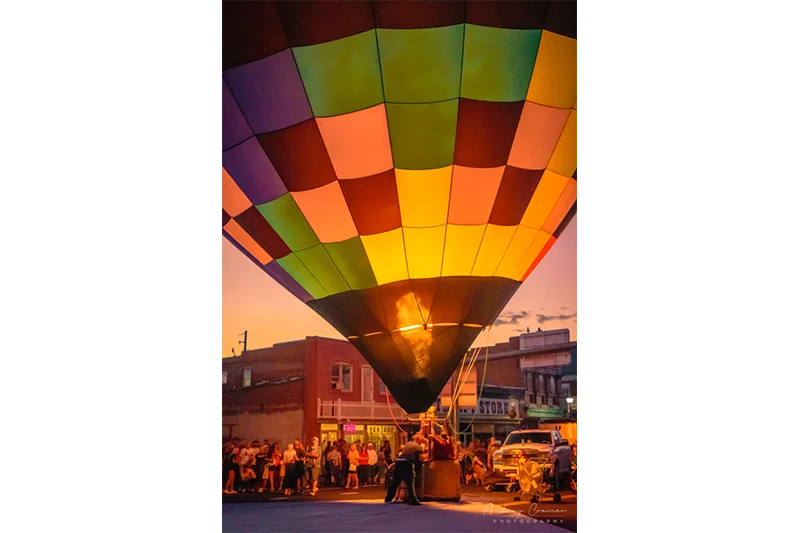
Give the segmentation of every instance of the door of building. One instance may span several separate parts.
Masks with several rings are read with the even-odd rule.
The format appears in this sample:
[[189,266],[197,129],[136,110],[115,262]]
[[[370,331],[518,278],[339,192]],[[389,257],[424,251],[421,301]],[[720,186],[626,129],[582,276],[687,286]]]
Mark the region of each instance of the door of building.
[[373,369],[367,365],[362,365],[361,402],[372,402],[374,397],[373,392]]

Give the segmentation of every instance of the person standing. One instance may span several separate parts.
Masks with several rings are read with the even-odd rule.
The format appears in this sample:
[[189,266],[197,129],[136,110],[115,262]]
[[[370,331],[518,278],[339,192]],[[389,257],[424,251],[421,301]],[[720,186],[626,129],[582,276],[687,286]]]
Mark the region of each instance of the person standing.
[[375,479],[377,472],[378,455],[374,448],[374,444],[370,442],[367,445],[368,460],[367,469],[367,480],[369,484],[376,484],[377,480]]
[[403,481],[407,488],[406,502],[412,505],[422,505],[417,498],[415,490],[415,473],[421,464],[423,449],[421,445],[427,439],[420,433],[416,433],[411,441],[406,444],[400,454],[394,462],[394,473],[392,481],[389,486],[384,502],[389,503],[394,499],[397,489]]
[[259,442],[255,440],[254,445],[256,447],[255,460],[255,469],[258,489],[256,491],[261,494],[266,486],[268,476],[267,457],[269,452],[266,441],[262,447]]
[[443,432],[438,437],[434,434],[430,435],[433,442],[432,452],[432,458],[436,460],[445,460],[454,458],[454,452],[452,444],[447,433]]
[[296,483],[295,464],[297,456],[293,443],[289,442],[286,450],[283,455],[283,461],[285,469],[285,476],[283,480],[284,494],[286,496],[290,496],[292,491],[291,489]]
[[295,477],[296,481],[295,486],[295,495],[303,495],[303,490],[306,450],[300,439],[295,439],[294,443],[294,447],[296,454],[296,460],[294,465],[295,469]]
[[351,489],[351,483],[353,483],[355,489],[359,488],[358,476],[357,475],[359,459],[359,455],[354,442],[350,447],[347,457],[348,463],[348,472],[346,489]]
[[278,478],[278,488],[280,488],[280,482],[279,473],[282,460],[282,455],[279,447],[279,443],[275,442],[270,447],[267,459],[268,463],[268,468],[270,488],[270,492],[275,492],[276,488],[276,478]]
[[318,489],[318,481],[320,474],[321,449],[319,445],[319,440],[317,437],[313,437],[306,453],[305,469],[306,477],[309,479],[311,487],[311,496],[315,495]]
[[240,452],[239,448],[235,446],[230,447],[226,459],[226,464],[227,478],[225,487],[222,494],[237,494],[234,485],[238,469],[239,453]]
[[366,444],[360,448],[359,452],[358,471],[357,469],[359,484],[362,485],[368,485],[367,473],[368,475],[368,467],[369,457],[367,448]]
[[327,455],[327,463],[329,467],[329,479],[331,486],[335,486],[340,485],[341,480],[342,458],[341,454],[337,446],[330,446],[330,450]]

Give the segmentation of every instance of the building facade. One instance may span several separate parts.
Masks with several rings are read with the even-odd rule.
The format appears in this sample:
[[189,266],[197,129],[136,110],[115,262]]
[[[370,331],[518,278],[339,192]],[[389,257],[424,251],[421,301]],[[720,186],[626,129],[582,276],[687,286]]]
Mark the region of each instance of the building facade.
[[[296,438],[306,441],[319,435],[321,442],[342,438],[349,442],[358,441],[380,443],[387,439],[396,451],[414,430],[412,418],[392,400],[380,379],[363,357],[348,341],[318,337],[309,338],[249,351],[237,357],[223,358],[223,439],[237,436],[243,439],[278,440],[283,444]],[[541,420],[562,419],[576,413],[577,375],[577,342],[569,342],[569,330],[528,332],[505,342],[482,348],[474,366],[478,388],[483,384],[475,407],[459,408],[459,431],[462,441],[493,436],[500,439],[515,429],[536,426]],[[449,405],[443,406],[440,398],[436,405],[440,416],[446,416]]]

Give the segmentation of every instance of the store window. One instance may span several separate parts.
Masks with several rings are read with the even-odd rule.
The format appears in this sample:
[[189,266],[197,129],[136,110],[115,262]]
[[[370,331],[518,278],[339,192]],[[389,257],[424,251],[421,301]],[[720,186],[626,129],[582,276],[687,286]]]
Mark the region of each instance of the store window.
[[245,387],[249,387],[251,384],[251,368],[248,367],[243,369],[243,381],[242,386]]
[[344,363],[334,363],[331,367],[331,390],[346,392],[352,392],[352,366]]

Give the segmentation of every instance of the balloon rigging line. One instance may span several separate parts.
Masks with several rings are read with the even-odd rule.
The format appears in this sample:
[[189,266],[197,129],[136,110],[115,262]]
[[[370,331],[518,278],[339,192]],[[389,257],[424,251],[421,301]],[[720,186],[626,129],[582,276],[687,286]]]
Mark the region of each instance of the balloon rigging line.
[[397,427],[402,433],[407,435],[407,433],[399,424],[396,420],[393,413],[389,399],[389,392],[387,388],[386,392],[387,392],[386,396],[387,404],[392,419]]

